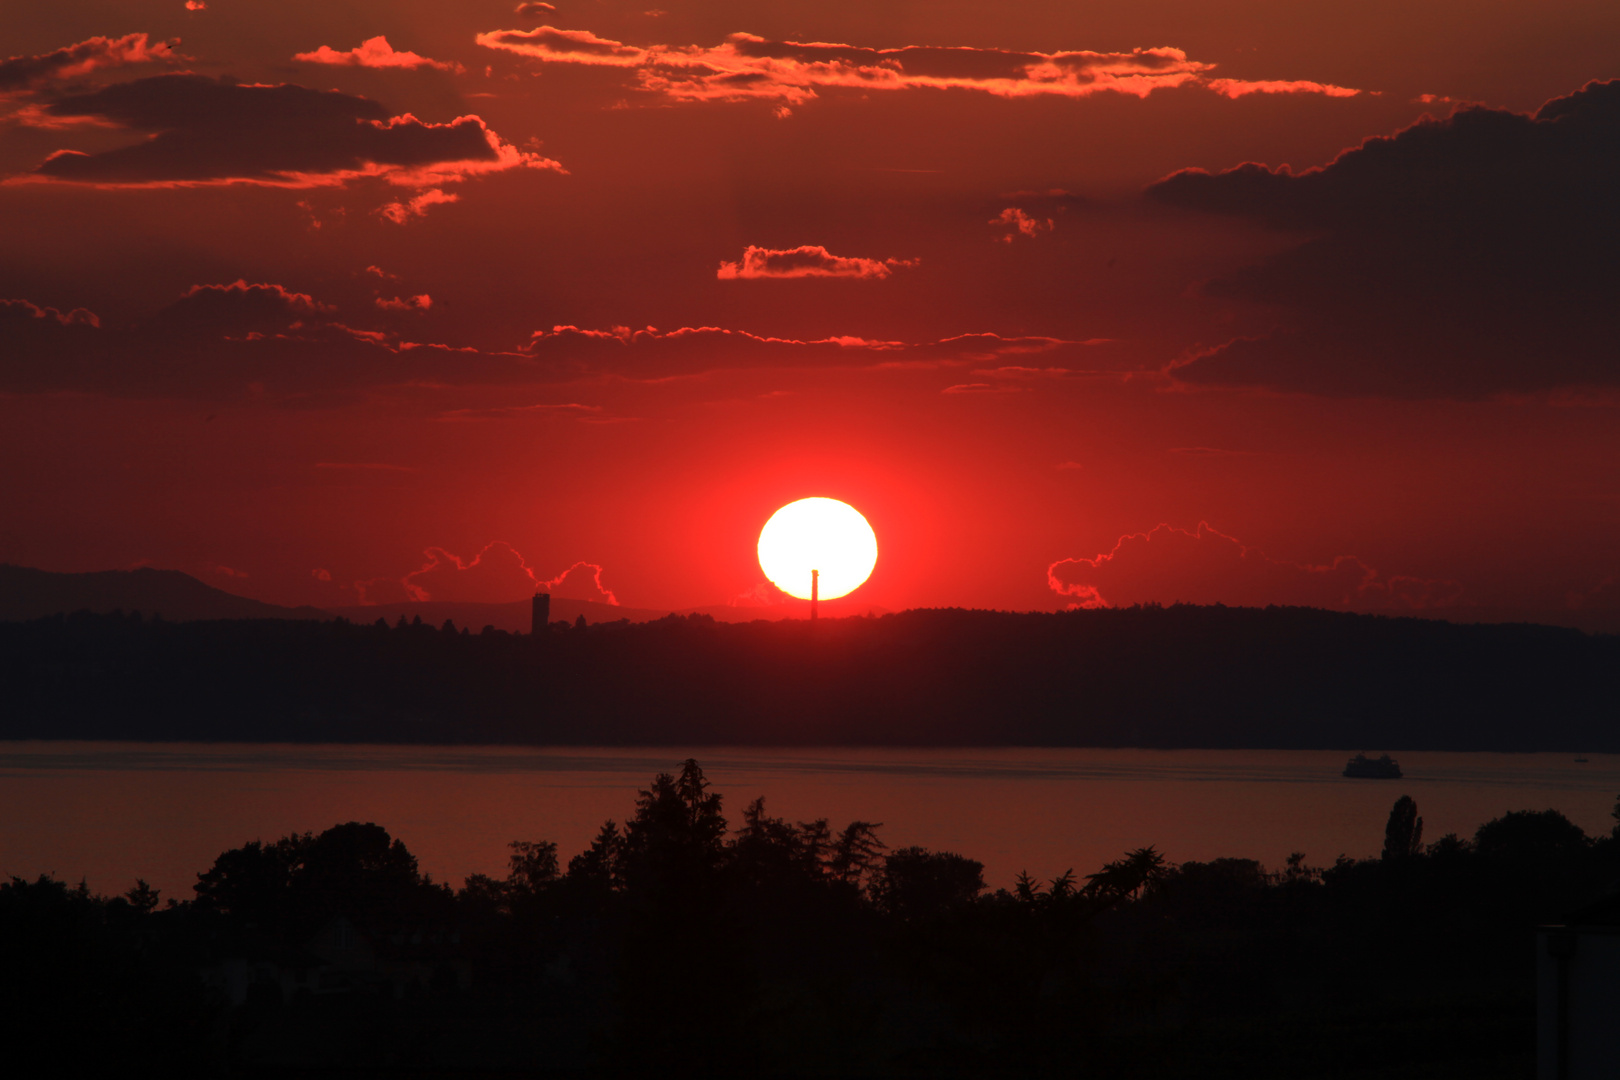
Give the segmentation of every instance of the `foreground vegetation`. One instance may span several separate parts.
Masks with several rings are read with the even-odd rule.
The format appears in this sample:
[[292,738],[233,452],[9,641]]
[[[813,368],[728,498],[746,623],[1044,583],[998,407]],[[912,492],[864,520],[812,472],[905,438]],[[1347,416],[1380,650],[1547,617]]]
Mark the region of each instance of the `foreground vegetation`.
[[226,851],[198,879],[192,899],[164,902],[144,884],[111,899],[43,877],[0,884],[0,1018],[8,1059],[109,1075],[398,1075],[957,1076],[1526,1077],[1533,1057],[1533,929],[1620,885],[1620,840],[1589,837],[1555,811],[1517,812],[1426,845],[1410,798],[1392,808],[1381,858],[1313,868],[1298,854],[1274,872],[1244,858],[1172,865],[1148,847],[1081,877],[1069,873],[988,893],[979,862],[958,854],[886,846],[875,823],[784,822],[757,799],[732,824],[695,761],[642,791],[626,824],[606,823],[590,847],[565,863],[548,841],[515,841],[506,878],[470,877],[458,892],[421,875],[406,846],[377,825],[353,823]]

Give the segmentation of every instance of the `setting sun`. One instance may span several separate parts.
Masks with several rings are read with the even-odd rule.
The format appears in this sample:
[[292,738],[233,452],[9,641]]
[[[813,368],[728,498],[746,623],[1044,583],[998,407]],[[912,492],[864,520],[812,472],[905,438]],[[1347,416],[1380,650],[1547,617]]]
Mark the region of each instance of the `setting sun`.
[[849,504],[833,499],[814,496],[794,502],[777,510],[763,528],[758,541],[759,562],[767,577],[777,588],[799,599],[811,598],[812,571],[819,572],[819,598],[831,599],[847,595],[867,580],[875,565],[878,554],[876,536],[866,519]]

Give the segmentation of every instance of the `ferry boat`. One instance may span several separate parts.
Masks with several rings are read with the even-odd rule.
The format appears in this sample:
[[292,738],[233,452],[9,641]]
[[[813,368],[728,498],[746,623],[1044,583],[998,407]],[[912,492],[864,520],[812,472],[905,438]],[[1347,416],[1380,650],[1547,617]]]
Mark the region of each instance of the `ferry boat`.
[[1370,759],[1364,754],[1359,754],[1349,760],[1342,775],[1346,777],[1355,778],[1390,779],[1401,778],[1403,774],[1397,762],[1386,753],[1375,759]]

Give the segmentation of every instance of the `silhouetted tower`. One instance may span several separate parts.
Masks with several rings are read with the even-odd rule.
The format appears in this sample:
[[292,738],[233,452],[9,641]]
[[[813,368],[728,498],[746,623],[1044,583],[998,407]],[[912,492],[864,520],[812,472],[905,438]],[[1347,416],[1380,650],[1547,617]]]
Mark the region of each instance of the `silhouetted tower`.
[[549,625],[550,593],[536,593],[532,600],[532,613],[531,634],[538,635],[545,633]]
[[817,619],[818,615],[819,583],[819,571],[812,569],[812,576],[811,605],[811,620]]

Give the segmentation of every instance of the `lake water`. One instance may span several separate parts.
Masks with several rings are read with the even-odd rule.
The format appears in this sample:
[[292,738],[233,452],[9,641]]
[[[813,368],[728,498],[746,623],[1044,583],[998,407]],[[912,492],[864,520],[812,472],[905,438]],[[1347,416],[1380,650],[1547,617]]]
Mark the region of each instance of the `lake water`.
[[1346,780],[1338,775],[1347,755],[1339,752],[1050,749],[859,749],[418,747],[0,742],[0,873],[31,876],[44,872],[106,892],[124,891],[140,875],[171,897],[189,898],[194,877],[228,847],[353,820],[377,822],[406,843],[426,872],[457,885],[473,871],[503,876],[508,840],[556,840],[565,859],[585,847],[604,819],[625,820],[641,787],[688,756],[697,757],[736,822],[746,801],[765,794],[769,812],[792,819],[828,817],[836,829],[854,818],[884,823],[880,834],[891,847],[919,844],[980,859],[991,886],[1008,886],[1021,868],[1046,879],[1069,869],[1086,874],[1128,849],[1153,844],[1175,862],[1230,856],[1255,858],[1274,868],[1297,849],[1315,866],[1378,853],[1389,808],[1401,793],[1416,798],[1429,840],[1453,831],[1469,836],[1479,824],[1508,810],[1556,808],[1591,833],[1608,831],[1620,781],[1620,756],[1597,755],[1579,764],[1569,754],[1402,753],[1403,781]]

